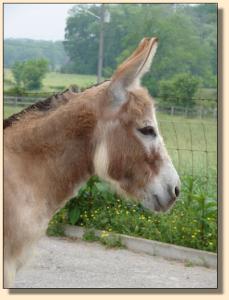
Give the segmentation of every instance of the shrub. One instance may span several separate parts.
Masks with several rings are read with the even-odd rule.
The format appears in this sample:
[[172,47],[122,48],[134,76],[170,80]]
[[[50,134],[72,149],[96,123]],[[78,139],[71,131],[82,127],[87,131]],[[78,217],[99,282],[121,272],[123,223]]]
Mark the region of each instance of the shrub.
[[39,60],[30,60],[23,62],[17,62],[13,65],[12,70],[14,78],[18,86],[19,86],[23,83],[24,87],[29,90],[34,89],[39,89],[41,86],[42,79],[43,79],[48,70],[48,63],[46,60],[42,59],[37,59]]
[[67,86],[61,85],[50,85],[49,88],[56,91],[62,91],[67,88],[65,87]]
[[159,84],[159,95],[164,103],[170,103],[168,104],[174,103],[172,104],[179,106],[192,107],[196,104],[193,98],[195,94],[197,91],[199,83],[199,79],[196,77],[190,74],[186,73],[181,73],[183,74],[178,74],[168,80],[161,80]]
[[24,63],[23,72],[23,82],[26,88],[30,90],[33,89],[39,89],[41,86],[41,82],[48,70],[48,63],[46,60],[42,59],[38,60],[30,60]]
[[4,91],[4,95],[17,96],[23,96],[27,93],[26,92],[25,88],[24,88],[20,86],[16,86],[12,88],[11,88],[6,91]]
[[14,79],[16,83],[16,85],[20,87],[21,84],[23,79],[23,74],[24,62],[17,62],[19,61],[15,62],[13,66],[12,67],[12,71]]

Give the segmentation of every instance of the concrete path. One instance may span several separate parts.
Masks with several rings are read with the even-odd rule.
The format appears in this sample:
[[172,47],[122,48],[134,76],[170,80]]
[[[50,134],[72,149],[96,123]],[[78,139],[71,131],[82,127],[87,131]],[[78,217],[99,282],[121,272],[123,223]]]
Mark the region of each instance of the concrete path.
[[17,288],[217,288],[217,274],[216,270],[193,266],[188,267],[179,262],[169,261],[159,257],[136,253],[123,249],[108,249],[97,243],[90,243],[79,240],[75,241],[68,239],[52,238],[44,237],[39,243],[35,251],[33,258],[28,265],[18,272],[14,287]]

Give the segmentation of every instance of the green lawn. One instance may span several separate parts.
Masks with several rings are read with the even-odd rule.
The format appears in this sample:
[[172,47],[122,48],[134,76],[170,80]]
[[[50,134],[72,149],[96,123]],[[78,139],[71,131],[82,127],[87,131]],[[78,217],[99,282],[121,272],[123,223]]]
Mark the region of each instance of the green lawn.
[[[186,117],[169,116],[164,114],[158,114],[159,125],[161,133],[177,167],[183,171],[187,169],[191,170],[193,174],[205,174],[207,177],[209,170],[216,173],[216,162],[217,140],[217,124],[215,119],[184,118]],[[192,170],[191,165],[195,166],[197,167]]]
[[4,118],[6,118],[12,115],[13,114],[14,114],[22,110],[22,108],[20,107],[16,107],[12,106],[4,105]]
[[46,91],[54,91],[58,90],[58,87],[64,89],[68,87],[73,84],[75,84],[80,87],[87,87],[92,85],[96,83],[97,77],[94,75],[89,75],[69,74],[65,74],[53,72],[49,72],[46,76],[43,81],[43,90]]
[[[36,92],[54,92],[59,90],[63,90],[73,84],[78,86],[82,88],[87,87],[96,83],[97,79],[96,75],[88,75],[70,74],[66,74],[54,72],[48,72],[43,80],[43,85],[41,90],[40,90]],[[14,83],[12,72],[10,69],[4,69],[4,90],[6,90],[13,87]]]

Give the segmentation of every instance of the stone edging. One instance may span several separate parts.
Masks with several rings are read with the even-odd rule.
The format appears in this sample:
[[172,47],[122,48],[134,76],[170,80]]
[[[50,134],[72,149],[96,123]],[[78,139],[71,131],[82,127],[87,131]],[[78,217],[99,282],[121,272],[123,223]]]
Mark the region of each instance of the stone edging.
[[[136,237],[129,236],[121,234],[113,234],[120,238],[121,242],[127,249],[138,252],[144,253],[150,255],[163,257],[167,259],[177,260],[180,261],[195,265],[208,267],[216,269],[217,267],[217,254],[209,252],[175,245]],[[85,228],[77,226],[65,225],[64,230],[65,235],[69,237],[78,238],[82,239],[83,236],[86,230]],[[103,232],[99,230],[95,230],[95,235],[100,236]]]

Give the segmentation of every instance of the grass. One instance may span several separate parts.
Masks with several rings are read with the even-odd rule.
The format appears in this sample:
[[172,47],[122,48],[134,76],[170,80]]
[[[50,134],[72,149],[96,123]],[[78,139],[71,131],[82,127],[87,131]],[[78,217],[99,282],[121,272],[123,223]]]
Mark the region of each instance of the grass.
[[99,236],[96,235],[94,229],[87,229],[84,234],[83,236],[83,240],[90,242],[94,242],[97,241],[109,248],[124,248],[124,247],[121,242],[120,238],[112,233],[109,233],[105,231],[102,231],[101,235]]
[[96,83],[97,77],[94,75],[89,75],[69,74],[65,74],[52,72],[48,72],[46,76],[43,81],[43,90],[48,91],[54,91],[57,89],[54,87],[62,86],[65,88],[69,87],[70,85],[75,84],[80,87],[87,87],[92,85]]
[[[71,85],[76,85],[82,88],[90,86],[96,83],[97,79],[96,75],[88,75],[70,74],[66,74],[54,72],[48,72],[42,82],[43,85],[41,90],[32,92],[55,92],[59,90],[63,90]],[[4,90],[6,90],[13,87],[14,83],[13,75],[11,70],[9,69],[4,69]]]
[[[166,146],[171,157],[177,169],[180,174],[188,174],[194,176],[201,176],[209,181],[215,180],[217,169],[217,124],[214,119],[210,120],[194,118],[190,118],[171,116],[159,114],[158,117],[159,125],[161,133],[165,141]],[[214,188],[216,188],[216,181],[214,184]]]
[[12,106],[4,105],[4,110],[3,112],[4,118],[7,118],[13,114],[14,114],[22,110],[22,108],[18,106]]

